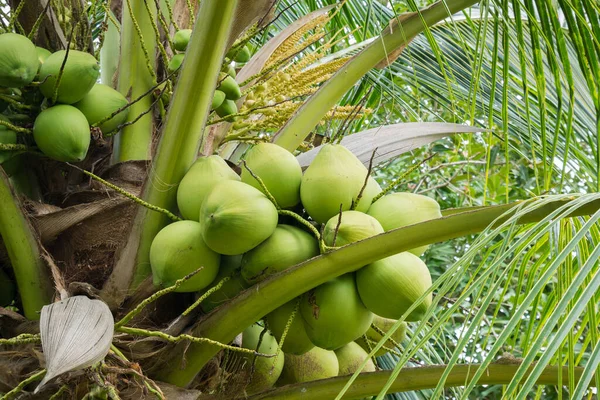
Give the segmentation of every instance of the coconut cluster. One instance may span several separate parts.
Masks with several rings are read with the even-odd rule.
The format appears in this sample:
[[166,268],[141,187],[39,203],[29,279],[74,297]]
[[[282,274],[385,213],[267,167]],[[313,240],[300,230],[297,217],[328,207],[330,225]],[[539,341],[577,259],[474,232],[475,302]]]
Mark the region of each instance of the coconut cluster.
[[[91,127],[96,126],[104,134],[111,132],[126,121],[128,111],[125,107],[128,103],[127,99],[117,91],[108,86],[97,83],[99,75],[99,63],[93,55],[75,50],[63,50],[52,53],[46,49],[36,46],[25,36],[13,33],[0,34],[0,114],[0,118],[8,122],[23,117],[22,110],[30,110],[28,117],[34,118],[33,139],[39,150],[47,156],[58,161],[71,162],[82,161],[86,156],[91,142]],[[30,139],[25,136],[21,137],[0,124],[0,143],[7,144],[27,143]],[[9,156],[0,154],[0,163]]]
[[[233,64],[238,65],[244,64],[249,61],[251,56],[250,51],[247,46],[238,47],[234,45],[226,55],[223,69],[220,73],[218,79],[218,84],[214,93],[211,106],[211,110],[215,111],[219,117],[224,118],[238,113],[238,108],[236,103],[242,96],[241,90],[236,80],[236,71]],[[192,33],[192,29],[183,29],[176,32],[172,39],[173,41],[173,47],[176,53],[169,62],[168,69],[170,73],[176,73],[184,62],[185,52],[188,46]]]
[[[197,292],[199,296],[219,283],[221,288],[205,298],[201,306],[207,313],[255,284],[332,248],[343,246],[398,228],[441,217],[439,204],[431,198],[410,193],[392,193],[381,195],[382,190],[363,164],[343,145],[325,144],[304,173],[297,160],[289,151],[271,143],[257,143],[244,154],[240,175],[217,155],[199,158],[186,173],[179,186],[177,194],[179,213],[185,220],[170,224],[158,233],[151,246],[150,257],[154,283],[159,286],[168,286],[200,268],[199,272],[177,289],[183,292]],[[431,275],[420,257],[427,248],[423,246],[382,259],[326,282],[274,310],[244,332],[243,347],[256,349],[256,330],[268,329],[260,348],[269,354],[280,346],[285,356],[261,359],[254,369],[255,383],[248,390],[266,389],[274,384],[301,382],[354,372],[385,332],[395,327],[394,337],[376,354],[380,356],[403,340],[407,322],[421,320],[431,305]]]

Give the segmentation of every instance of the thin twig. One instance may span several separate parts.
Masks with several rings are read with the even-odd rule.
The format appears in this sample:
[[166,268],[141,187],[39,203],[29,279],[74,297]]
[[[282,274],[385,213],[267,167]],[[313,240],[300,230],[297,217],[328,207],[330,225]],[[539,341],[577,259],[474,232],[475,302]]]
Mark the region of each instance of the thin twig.
[[23,380],[14,388],[2,396],[0,400],[9,400],[19,393],[29,384],[36,381],[41,379],[46,373],[46,369],[43,369]]
[[152,331],[144,329],[127,327],[123,326],[115,330],[119,332],[146,337],[155,337],[163,339],[171,343],[177,343],[183,341],[189,341],[195,343],[207,343],[223,349],[269,358],[275,357],[271,355],[257,352],[253,350],[224,344],[208,338],[199,337],[195,337],[187,334],[183,334],[176,336],[169,335],[159,331]]
[[[357,197],[357,198],[352,200],[351,209],[351,210],[355,210],[359,203],[363,195],[363,193],[368,184],[369,179],[372,171],[373,162],[376,152],[378,148],[375,148],[372,153],[371,157],[370,158],[369,164],[366,176],[362,187]],[[371,200],[371,205],[372,203],[372,198]]]
[[159,298],[165,295],[174,291],[179,287],[185,282],[201,271],[205,267],[200,267],[191,273],[180,279],[176,281],[173,285],[166,288],[158,291],[149,297],[145,299],[119,321],[115,325],[115,329],[120,328],[132,319],[137,315],[149,304],[155,301]]
[[132,200],[138,204],[142,206],[151,210],[165,214],[169,218],[174,221],[182,221],[182,219],[178,217],[174,214],[167,210],[157,206],[151,204],[115,185],[86,170],[79,167],[70,163],[65,163],[68,165],[80,171],[86,175],[108,187],[114,190],[120,194]]

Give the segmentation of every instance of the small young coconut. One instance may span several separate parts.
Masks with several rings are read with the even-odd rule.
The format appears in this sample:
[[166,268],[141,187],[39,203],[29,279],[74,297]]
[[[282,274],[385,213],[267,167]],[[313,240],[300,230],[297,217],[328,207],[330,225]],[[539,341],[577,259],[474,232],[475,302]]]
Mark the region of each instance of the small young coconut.
[[238,100],[241,96],[241,92],[240,88],[238,84],[234,78],[226,74],[221,74],[220,76],[219,85],[217,89],[225,93],[227,99],[232,100]]
[[[258,356],[255,363],[253,355],[239,355],[242,367],[252,372],[248,386],[245,389],[247,394],[251,395],[273,387],[279,378],[282,372],[284,364],[284,356],[281,352],[278,357],[273,357],[267,358]],[[259,347],[258,344],[264,327],[258,324],[254,324],[242,332],[242,347],[247,349],[256,350],[261,353],[271,355],[275,355],[278,350],[278,344],[276,340],[268,331],[263,334]]]
[[35,45],[25,36],[13,33],[4,33],[0,35],[0,86],[15,88],[19,88],[30,84],[34,79],[38,71],[39,65],[38,55]]
[[199,157],[186,173],[179,185],[177,193],[177,203],[180,213],[184,218],[189,220],[198,221],[201,206],[205,198],[210,192],[214,186],[224,180],[235,180],[239,181],[240,177],[234,172],[222,158],[216,155],[206,157]]
[[339,370],[339,364],[335,352],[327,350],[314,346],[311,350],[301,355],[285,354],[285,360],[283,370],[280,378],[277,383],[277,386],[281,386],[296,383],[306,382],[338,376]]
[[43,83],[39,86],[44,97],[51,99],[55,92],[55,86],[62,67],[64,62],[64,66],[58,87],[56,101],[60,103],[69,104],[75,103],[82,99],[92,88],[95,84],[99,76],[99,68],[98,61],[91,55],[87,53],[75,50],[69,50],[68,57],[65,50],[60,50],[50,55],[42,65],[39,74],[39,78]]
[[[341,206],[343,211],[350,210],[353,203],[357,198],[365,182],[368,172],[365,166],[351,152],[341,145],[325,144],[304,173],[301,183],[300,193],[302,202],[308,214],[317,222],[324,223],[332,217],[338,214]],[[364,190],[359,203],[362,210],[367,210],[375,190],[371,189]]]
[[[314,345],[310,340],[307,335],[303,320],[298,309],[282,345],[282,350],[287,354],[301,355],[312,349]],[[273,311],[265,317],[269,327],[275,337],[280,342],[289,319],[295,308],[298,300],[296,298]]]
[[219,117],[224,118],[230,115],[237,114],[238,110],[235,101],[227,99],[225,99],[221,105],[215,109],[216,112]]
[[170,73],[172,73],[178,70],[181,66],[183,62],[185,54],[175,54],[169,62],[167,68]]
[[[377,261],[362,268],[356,272],[356,281],[360,297],[366,307],[375,314],[386,318],[399,319],[432,285],[431,275],[425,264],[420,258],[409,252],[403,252]],[[427,297],[407,316],[406,321],[416,321],[421,319],[431,304],[432,296],[430,292]]]
[[[300,186],[302,178],[302,172],[301,167],[296,158],[287,150],[275,144],[269,143],[260,143],[255,145],[246,153],[245,160],[247,167],[262,180],[270,193],[275,199],[278,205],[283,208],[288,208],[297,205],[300,201]],[[242,170],[241,177],[242,181],[262,191],[260,183],[253,177],[245,166],[242,166]]]
[[[128,104],[127,99],[119,92],[107,85],[101,84],[95,84],[92,88],[80,101],[74,104],[74,107],[78,108],[86,117],[91,126],[102,120],[110,116],[115,112],[124,107]],[[114,131],[120,125],[124,123],[127,119],[129,107],[108,120],[102,123],[99,127],[104,134]]]
[[305,325],[308,337],[315,345],[328,350],[334,350],[362,336],[369,328],[374,316],[361,302],[356,286],[353,273],[349,273],[329,281],[304,294],[302,298],[300,309]]
[[242,63],[240,64],[246,63],[250,60],[251,56],[250,50],[249,50],[247,46],[244,46],[236,53],[234,57],[234,61],[237,63]]
[[185,51],[188,45],[189,41],[191,37],[192,31],[191,29],[183,29],[176,32],[173,38],[173,42],[175,50],[180,51]]
[[[0,144],[17,144],[17,134],[15,131],[9,130],[5,125],[0,125]],[[0,151],[0,164],[9,159],[16,153],[12,151]],[[4,117],[5,116],[0,115],[0,121],[9,122],[8,118]]]
[[155,237],[150,247],[150,260],[153,276],[153,281],[156,286],[168,287],[173,285],[177,280],[182,278],[202,267],[200,271],[177,288],[176,292],[195,292],[203,289],[209,285],[216,277],[219,269],[220,255],[208,248],[202,239],[200,223],[193,221],[178,221],[164,227]]
[[308,259],[319,255],[319,247],[318,242],[314,236],[301,229],[294,226],[280,224],[276,228],[272,235],[256,247],[243,255],[241,269],[242,276],[248,283],[253,284],[261,281],[274,274]]
[[211,110],[214,110],[221,106],[225,100],[225,94],[219,90],[215,90],[213,97],[211,106]]
[[375,365],[372,360],[368,358],[368,353],[360,346],[356,342],[351,342],[336,350],[335,353],[338,359],[339,367],[339,376],[341,376],[355,373],[364,361],[368,359],[364,368],[361,369],[361,372],[372,372],[376,370]]
[[236,78],[237,74],[235,69],[233,65],[229,64],[226,69],[225,72],[230,76],[233,78]]
[[37,146],[45,155],[58,161],[69,162],[74,162],[81,161],[86,157],[91,139],[90,128],[87,120],[84,114],[75,107],[68,105],[56,105],[41,112],[37,117],[34,123],[33,132],[33,136]]
[[[439,204],[433,199],[429,197],[411,193],[402,193],[394,193],[385,195],[372,204],[367,213],[376,218],[381,224],[386,231],[442,217]],[[409,251],[417,256],[421,256],[429,246],[424,245]]]
[[[364,213],[357,211],[344,211],[341,215],[341,222],[338,228],[339,214],[329,219],[326,224],[323,233],[323,239],[328,246],[335,246],[340,247],[352,243],[383,233],[384,231],[380,223],[374,218]],[[333,242],[335,237],[335,245]]]
[[[372,325],[364,335],[370,340],[369,345],[362,337],[356,340],[357,345],[358,343],[368,354],[373,349],[376,343],[377,343],[384,338],[377,330],[387,333],[398,320],[388,319],[375,315]],[[407,326],[406,322],[402,322],[397,330],[396,329],[389,339],[374,355],[378,357],[387,353],[389,349],[395,349],[395,344],[393,343],[399,344],[405,339],[406,335]],[[375,327],[379,330],[374,329]]]
[[[229,279],[223,283],[220,289],[208,296],[200,305],[203,311],[207,313],[238,295],[242,291],[248,287],[246,283],[240,275],[239,271],[242,255],[237,255],[235,256],[221,256],[221,261],[218,274],[211,284],[205,289],[208,290],[221,282],[225,277],[229,277]],[[198,297],[203,295],[205,291],[201,291]]]
[[202,236],[209,247],[220,254],[231,255],[242,254],[257,246],[273,234],[278,222],[278,212],[272,202],[261,192],[249,185],[235,180],[225,180],[216,185],[205,199],[201,207],[199,219],[202,226]]

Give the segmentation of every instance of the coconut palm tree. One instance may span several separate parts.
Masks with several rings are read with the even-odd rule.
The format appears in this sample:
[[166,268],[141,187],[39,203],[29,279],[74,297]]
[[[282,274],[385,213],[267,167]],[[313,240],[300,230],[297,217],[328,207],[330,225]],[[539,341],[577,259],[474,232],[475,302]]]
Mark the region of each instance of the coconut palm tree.
[[[400,392],[411,398],[514,398],[584,398],[599,386],[598,295],[600,152],[600,8],[595,0],[519,0],[411,2],[360,1],[128,0],[119,1],[0,0],[0,29],[28,36],[37,45],[53,51],[69,48],[94,54],[100,62],[101,82],[118,90],[126,99],[127,120],[109,133],[92,126],[92,143],[85,160],[73,164],[43,158],[31,138],[33,119],[54,100],[36,97],[38,80],[19,91],[0,90],[7,120],[0,119],[0,127],[19,134],[17,143],[0,143],[0,260],[7,274],[5,294],[14,279],[19,299],[0,311],[0,392],[10,399],[32,389],[44,376],[61,375],[40,389],[40,398],[127,398],[143,394],[160,398],[305,398],[318,399],[378,397]],[[422,192],[440,200],[443,217],[396,229],[336,249],[321,247],[322,253],[234,295],[208,313],[197,306],[222,290],[234,276],[217,276],[210,289],[197,295],[175,292],[192,274],[163,289],[153,284],[149,249],[159,230],[178,219],[177,186],[198,156],[220,155],[241,173],[243,155],[254,143],[270,141],[294,154],[302,167],[308,166],[323,143],[344,143],[387,189]],[[252,393],[244,391],[264,347],[245,349],[237,335],[269,313],[315,287],[386,257],[433,243],[425,258],[435,282],[379,341],[368,344],[371,358],[431,293],[434,300],[420,321],[409,323],[407,338],[378,360],[379,372],[361,372],[369,358],[352,374]],[[223,83],[232,65],[243,96],[230,112],[212,111],[214,89]],[[81,320],[95,318],[97,329],[78,326],[64,305],[67,298],[83,298]],[[181,67],[174,66],[176,31],[192,29]],[[49,354],[67,344],[81,350],[52,363]],[[297,218],[319,237],[319,230],[293,212],[279,210],[287,218]],[[234,61],[246,49],[253,55],[246,63]],[[39,362],[42,341],[46,364]],[[287,325],[291,325],[298,311],[294,308]]]

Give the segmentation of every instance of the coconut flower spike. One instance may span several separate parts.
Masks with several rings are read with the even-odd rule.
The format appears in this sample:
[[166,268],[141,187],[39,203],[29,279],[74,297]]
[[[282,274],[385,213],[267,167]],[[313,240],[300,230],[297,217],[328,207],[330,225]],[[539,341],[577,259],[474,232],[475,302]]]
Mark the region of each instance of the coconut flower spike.
[[50,380],[64,373],[88,367],[104,359],[110,348],[112,341],[114,329],[114,320],[109,308],[103,301],[90,299],[84,296],[75,296],[43,307],[41,312],[40,327],[42,346],[45,358],[47,373],[36,389],[35,394]]

